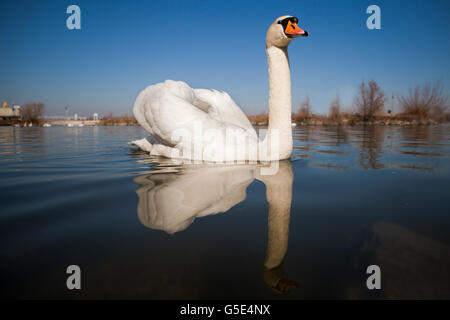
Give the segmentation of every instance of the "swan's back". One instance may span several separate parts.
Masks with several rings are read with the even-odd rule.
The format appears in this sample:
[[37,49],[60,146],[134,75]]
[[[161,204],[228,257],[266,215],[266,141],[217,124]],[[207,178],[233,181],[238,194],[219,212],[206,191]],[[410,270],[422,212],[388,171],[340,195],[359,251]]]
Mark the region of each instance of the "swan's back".
[[227,93],[215,90],[201,89],[192,89],[186,83],[179,81],[166,80],[165,82],[149,86],[140,93],[137,98],[134,105],[133,112],[136,119],[143,128],[162,143],[168,146],[173,146],[177,144],[173,139],[173,133],[178,129],[184,129],[190,132],[194,132],[194,126],[200,123],[203,130],[214,129],[224,130],[228,128],[235,128],[254,131],[248,119],[242,111]]

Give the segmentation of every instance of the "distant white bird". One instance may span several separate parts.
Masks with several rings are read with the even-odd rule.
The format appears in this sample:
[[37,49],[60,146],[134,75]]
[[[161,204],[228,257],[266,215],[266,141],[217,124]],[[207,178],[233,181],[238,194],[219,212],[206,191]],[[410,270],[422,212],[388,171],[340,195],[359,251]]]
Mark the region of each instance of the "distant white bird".
[[[257,135],[244,113],[227,93],[214,90],[190,88],[185,82],[168,80],[148,87],[139,94],[134,104],[133,113],[139,124],[156,139],[151,143],[145,139],[130,142],[151,154],[169,157],[194,158],[192,150],[198,145],[201,150],[202,160],[217,161],[223,160],[223,154],[236,154],[236,158],[227,160],[250,160],[250,148],[261,144],[278,143],[277,151],[264,158],[258,153],[258,160],[278,160],[290,158],[293,146],[291,119],[291,89],[290,72],[287,48],[294,37],[309,36],[307,32],[298,27],[298,18],[290,16],[282,16],[275,20],[268,29],[266,37],[266,53],[268,58],[270,94],[269,99],[269,124],[267,133],[264,140],[259,140]],[[196,134],[196,128],[200,125],[203,132],[214,130],[221,133],[224,138],[227,130],[233,130],[240,133],[243,139],[225,143],[221,141],[211,141],[209,136]],[[187,132],[192,137],[192,141],[181,141],[177,135],[179,131]],[[236,148],[242,148],[242,141],[248,142],[247,151],[237,156]],[[212,148],[223,152],[208,154],[205,158],[206,150]]]

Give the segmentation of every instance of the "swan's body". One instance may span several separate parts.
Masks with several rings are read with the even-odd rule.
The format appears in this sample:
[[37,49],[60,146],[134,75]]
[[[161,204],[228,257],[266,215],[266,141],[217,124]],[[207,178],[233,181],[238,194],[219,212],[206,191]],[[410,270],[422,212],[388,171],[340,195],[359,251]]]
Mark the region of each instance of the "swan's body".
[[[233,130],[247,139],[248,143],[257,144],[258,140],[256,133],[248,119],[242,111],[227,93],[215,90],[199,89],[192,89],[186,83],[179,81],[166,80],[165,82],[149,86],[138,95],[134,107],[134,113],[135,117],[142,127],[154,137],[156,142],[152,145],[145,140],[134,141],[135,145],[143,141],[144,146],[138,146],[154,155],[160,155],[168,157],[174,157],[173,152],[180,150],[178,158],[192,158],[196,160],[215,161],[221,160],[217,152],[206,152],[205,148],[212,145],[216,141],[210,141],[210,137],[202,133],[209,132],[225,137],[227,130]],[[224,142],[222,155],[231,153],[237,145],[231,143],[225,144]],[[188,133],[193,139],[177,139],[178,134]],[[200,150],[197,154],[189,149]],[[234,160],[245,160],[246,156],[241,159],[231,159]],[[186,150],[190,152],[182,152]]]
[[270,93],[269,100],[269,124],[268,131],[264,139],[260,140],[244,113],[227,93],[215,90],[199,89],[192,89],[185,82],[168,80],[148,87],[139,94],[135,102],[133,110],[134,116],[143,128],[153,136],[153,144],[144,139],[131,142],[145,151],[170,158],[178,158],[211,161],[250,160],[280,160],[289,158],[292,151],[291,100],[290,74],[287,47],[293,38],[309,35],[297,26],[298,19],[290,16],[284,16],[277,19],[269,28],[266,39],[266,52],[268,57]]

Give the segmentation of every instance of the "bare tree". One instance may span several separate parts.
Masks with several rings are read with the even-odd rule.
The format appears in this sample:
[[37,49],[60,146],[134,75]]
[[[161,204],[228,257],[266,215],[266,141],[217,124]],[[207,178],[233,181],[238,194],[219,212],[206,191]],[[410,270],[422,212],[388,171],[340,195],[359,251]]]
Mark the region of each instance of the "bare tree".
[[336,95],[335,99],[332,100],[330,106],[329,116],[330,120],[337,122],[340,122],[341,120],[340,103],[340,99],[339,95]]
[[300,105],[299,114],[299,116],[305,120],[306,120],[310,117],[311,113],[310,104],[310,99],[308,95]]
[[437,82],[434,86],[426,85],[422,87],[418,86],[413,90],[411,90],[407,96],[402,96],[399,98],[399,102],[403,110],[404,114],[415,116],[421,119],[424,118],[428,118],[431,116],[438,117],[444,114],[447,108],[447,103],[448,97],[443,94],[441,84]]
[[44,103],[40,102],[27,102],[21,109],[21,117],[23,122],[31,122],[37,124],[41,122],[42,122],[42,118],[44,113],[45,106]]
[[384,106],[386,99],[382,90],[374,80],[372,80],[366,85],[364,81],[361,84],[358,95],[355,99],[355,103],[358,113],[362,116],[364,121],[372,120],[375,116],[383,111]]

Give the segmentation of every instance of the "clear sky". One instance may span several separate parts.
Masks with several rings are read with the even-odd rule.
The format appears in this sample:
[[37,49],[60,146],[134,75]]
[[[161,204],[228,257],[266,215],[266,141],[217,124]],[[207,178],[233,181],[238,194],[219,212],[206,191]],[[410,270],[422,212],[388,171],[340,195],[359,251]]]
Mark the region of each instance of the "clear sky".
[[[339,92],[345,107],[350,107],[358,85],[361,81],[375,79],[390,97],[391,92],[406,93],[410,87],[420,84],[441,81],[447,94],[450,90],[450,1],[395,0],[381,1],[350,0],[268,1],[223,0],[193,1],[100,1],[61,0],[57,1],[0,1],[0,101],[19,104],[29,101],[43,101],[48,115],[63,115],[65,105],[70,105],[71,113],[86,115],[111,111],[116,115],[131,114],[134,101],[138,93],[148,85],[170,79],[186,81],[191,87],[212,88],[227,91],[247,113],[252,114],[267,110],[268,88],[267,62],[265,52],[265,36],[267,28],[278,16],[289,14],[299,17],[299,26],[309,32],[310,38],[295,39],[289,47],[294,111],[306,95],[310,95],[312,109],[320,113],[327,113],[331,99]],[[81,30],[68,30],[66,26],[66,7],[75,3],[81,7]],[[369,30],[366,26],[366,7],[375,3],[381,7],[381,30]]]

